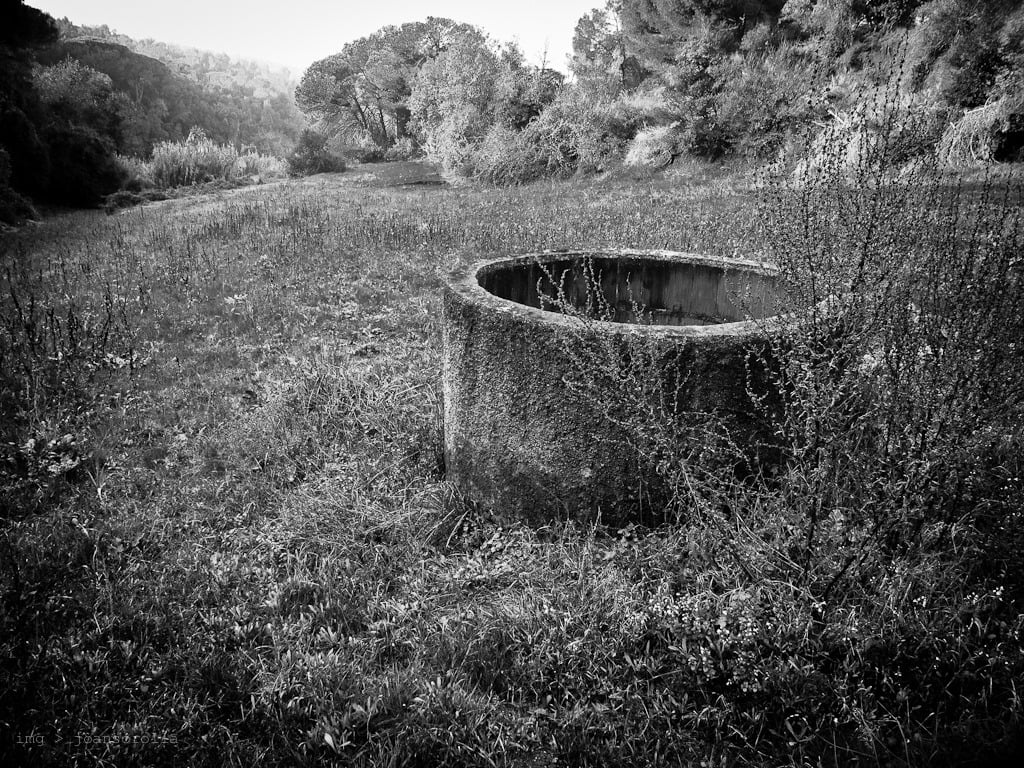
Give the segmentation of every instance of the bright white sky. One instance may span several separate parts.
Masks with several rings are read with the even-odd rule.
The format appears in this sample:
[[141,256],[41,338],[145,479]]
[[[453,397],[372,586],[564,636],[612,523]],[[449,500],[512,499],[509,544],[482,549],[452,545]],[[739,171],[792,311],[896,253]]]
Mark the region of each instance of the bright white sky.
[[539,64],[546,49],[548,65],[565,72],[576,22],[585,12],[604,5],[604,0],[348,0],[322,0],[226,0],[25,0],[25,4],[42,10],[57,18],[67,17],[76,24],[96,25],[107,24],[111,29],[139,40],[144,38],[286,65],[297,78],[311,62],[339,51],[345,43],[371,33],[385,25],[424,20],[428,16],[444,17],[478,26],[498,42],[517,40],[529,61]]

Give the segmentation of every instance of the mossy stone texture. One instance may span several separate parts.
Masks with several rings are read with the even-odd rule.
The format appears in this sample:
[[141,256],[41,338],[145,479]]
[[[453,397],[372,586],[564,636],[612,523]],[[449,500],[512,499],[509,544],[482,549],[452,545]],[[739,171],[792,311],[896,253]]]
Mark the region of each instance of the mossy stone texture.
[[[479,262],[451,273],[443,295],[443,380],[446,474],[467,497],[487,508],[540,523],[563,517],[615,525],[646,519],[663,504],[665,488],[630,444],[626,432],[607,417],[600,391],[585,398],[566,383],[581,375],[581,360],[639,343],[653,357],[668,360],[683,374],[677,392],[680,413],[709,412],[724,419],[737,442],[754,442],[764,430],[747,392],[752,362],[765,358],[766,325],[760,318],[774,313],[773,269],[753,262],[663,251],[606,250],[602,251],[553,251]],[[556,310],[543,298],[561,284],[566,303],[586,305],[586,272],[591,286],[600,286],[603,315],[624,321],[585,320]],[[638,305],[646,307],[646,324],[633,323]]]

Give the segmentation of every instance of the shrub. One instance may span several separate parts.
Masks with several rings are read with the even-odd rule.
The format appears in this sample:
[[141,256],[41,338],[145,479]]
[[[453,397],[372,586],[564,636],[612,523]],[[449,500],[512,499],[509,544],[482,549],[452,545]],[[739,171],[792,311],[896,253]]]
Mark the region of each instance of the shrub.
[[492,127],[472,153],[471,167],[473,175],[495,185],[514,185],[543,176],[545,171],[544,164],[537,147],[531,144],[522,133],[504,124],[497,124]]
[[832,113],[830,122],[807,142],[806,146],[791,143],[779,154],[798,158],[795,164],[795,175],[802,178],[809,170],[835,177],[844,173],[849,182],[855,183],[860,179],[879,173],[892,176],[910,164],[933,159],[944,128],[946,113],[924,98],[896,93],[893,89],[878,88],[854,109]]
[[583,88],[565,88],[555,98],[523,125],[518,111],[491,113],[472,104],[458,104],[437,117],[425,132],[424,149],[429,158],[440,165],[448,177],[471,177],[497,184],[518,184],[545,177],[564,178],[575,174],[602,172],[618,161],[626,144],[640,128],[651,123],[668,120],[673,114],[663,89],[623,94],[616,98],[594,96]]
[[168,199],[167,193],[154,189],[148,189],[140,191],[135,191],[128,189],[124,189],[107,196],[102,207],[109,215],[120,209],[144,204],[148,202],[160,201]]
[[483,140],[475,143],[463,142],[460,147],[462,173],[498,184],[515,184],[546,177],[566,177],[579,173],[594,173],[606,170],[610,163],[619,157],[626,142],[635,133],[639,110],[627,103],[613,101],[595,102],[578,92],[567,92],[555,101],[520,132],[503,125],[493,126]]
[[46,198],[61,204],[79,207],[93,207],[99,205],[105,196],[120,188],[125,179],[122,169],[115,159],[112,144],[90,129],[78,127],[65,127],[51,130],[47,135],[50,159],[57,172],[51,174]]
[[154,182],[151,165],[144,160],[132,156],[115,153],[114,160],[119,167],[125,179],[122,187],[131,192],[138,192],[154,186]]
[[412,159],[417,156],[419,151],[417,145],[411,137],[406,136],[399,139],[390,147],[385,152],[383,158],[386,161],[403,161]]
[[1019,11],[1013,3],[993,2],[979,5],[961,0],[931,0],[923,10],[924,22],[915,26],[910,38],[910,55],[914,62],[915,85],[933,91],[933,97],[951,107],[969,109],[981,106],[993,95],[992,87],[1000,75],[1015,69],[1014,57],[1019,53],[1019,42],[1014,42],[1014,27],[1019,25]]
[[34,218],[38,215],[31,202],[10,187],[11,169],[10,157],[6,150],[0,148],[0,223],[11,225],[18,225],[27,219]]
[[[1014,255],[1022,247],[1018,183],[989,181],[977,194],[961,196],[957,180],[944,178],[935,154],[921,156],[903,184],[892,183],[885,157],[899,157],[906,147],[906,123],[892,121],[897,105],[885,113],[866,150],[856,134],[832,138],[818,150],[824,157],[794,189],[788,181],[766,207],[768,253],[782,267],[786,290],[803,325],[776,341],[779,439],[785,459],[779,479],[745,496],[747,509],[791,527],[781,541],[792,575],[819,604],[825,622],[856,615],[860,637],[850,647],[856,684],[864,686],[875,712],[903,710],[901,716],[876,716],[867,745],[876,747],[896,737],[914,762],[959,763],[970,755],[972,741],[980,751],[1003,749],[1020,710],[1009,693],[1024,664],[1019,645],[1013,645],[1024,582],[1014,551],[1024,538],[1020,446],[1024,444],[1024,376],[1014,360],[1024,337],[1024,272]],[[968,631],[963,607],[985,595],[984,622],[987,637]],[[827,297],[840,297],[833,312],[815,311]]]
[[501,124],[493,126],[482,141],[465,149],[467,156],[465,164],[475,176],[497,184],[519,183],[545,177],[561,177],[606,171],[618,162],[630,141],[650,123],[670,120],[674,112],[663,90],[627,93],[613,99],[596,99],[582,89],[567,89],[520,132]]
[[33,69],[33,86],[48,113],[50,121],[86,126],[114,140],[120,132],[121,115],[110,77],[87,66],[70,57],[52,66],[36,65]]
[[344,161],[327,150],[327,138],[318,132],[308,129],[303,131],[295,148],[287,159],[287,164],[289,175],[294,176],[305,176],[319,173],[344,171]]
[[816,75],[807,76],[807,63],[784,46],[752,65],[741,66],[731,60],[721,65],[717,73],[720,82],[725,85],[715,100],[715,106],[708,118],[710,131],[718,136],[713,142],[711,136],[705,136],[694,143],[694,147],[709,155],[732,153],[748,158],[764,158],[775,154],[788,135],[818,117],[808,96]]
[[447,176],[472,176],[475,168],[475,150],[482,136],[486,135],[488,128],[487,122],[479,112],[471,105],[460,105],[454,107],[435,124],[431,125],[424,142],[424,148],[428,157],[434,162],[439,164]]
[[38,212],[29,200],[8,186],[0,184],[0,223],[14,226],[22,224],[27,220],[39,218]]
[[249,152],[238,157],[237,166],[238,175],[244,178],[251,178],[260,181],[285,178],[288,174],[288,166],[287,162],[271,155],[267,155],[257,152]]
[[343,162],[372,163],[384,161],[385,152],[369,132],[356,132],[342,136],[328,139],[324,147],[326,151],[340,158]]
[[629,113],[616,108],[615,103],[587,105],[575,99],[568,99],[555,102],[527,127],[524,133],[527,140],[536,145],[549,175],[563,175],[576,172],[595,172],[604,170],[609,160],[618,154],[632,133]]
[[188,186],[216,180],[231,180],[236,177],[238,155],[235,149],[228,145],[221,145],[206,137],[202,129],[194,128],[184,142],[161,142],[154,147],[150,168],[153,180],[160,187]]
[[628,166],[650,168],[660,168],[672,163],[680,152],[679,148],[678,123],[668,125],[642,129],[629,144],[623,163]]
[[31,196],[44,195],[48,185],[51,166],[49,155],[46,145],[41,139],[35,127],[22,110],[10,105],[2,105],[0,109],[0,146],[9,153],[11,175],[10,184],[15,190]]
[[253,151],[239,155],[229,146],[217,145],[201,137],[201,133],[193,133],[185,143],[166,142],[154,149],[154,158],[148,162],[134,157],[117,154],[115,160],[126,178],[122,189],[132,193],[140,193],[155,187],[194,186],[213,182],[258,181],[284,178],[287,174],[286,163],[278,158]]
[[1013,131],[1015,122],[1024,111],[1024,100],[1019,96],[1015,98],[1005,97],[968,111],[959,119],[948,124],[938,143],[938,150],[942,163],[953,168],[989,164],[999,159],[1001,137]]

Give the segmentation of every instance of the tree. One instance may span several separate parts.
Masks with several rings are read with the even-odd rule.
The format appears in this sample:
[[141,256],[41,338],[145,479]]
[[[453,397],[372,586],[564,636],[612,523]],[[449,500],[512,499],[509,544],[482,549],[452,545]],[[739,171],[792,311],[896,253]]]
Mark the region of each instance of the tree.
[[123,94],[125,101],[122,108],[122,136],[117,138],[118,148],[123,152],[146,156],[159,141],[183,139],[194,125],[203,126],[217,141],[229,140],[226,129],[217,121],[215,106],[219,99],[203,92],[200,86],[174,73],[163,63],[151,57],[139,54],[118,43],[92,38],[75,38],[61,41],[40,52],[38,57],[41,64],[56,66],[70,58],[108,77],[115,92]]
[[470,36],[483,40],[483,34],[473,27],[442,18],[430,17],[425,21],[385,27],[371,35],[346,44],[339,53],[316,62],[307,69],[295,93],[296,102],[300,110],[330,135],[367,135],[383,150],[407,134],[411,113],[408,103],[419,68],[448,49],[454,40]]
[[614,96],[622,90],[630,90],[638,86],[645,72],[636,57],[626,53],[626,41],[620,19],[622,4],[620,0],[609,0],[603,9],[596,9],[580,18],[576,26],[573,39],[573,55],[570,67],[579,86],[603,95]]
[[31,7],[25,6],[23,0],[0,0],[0,10],[4,22],[0,27],[0,51],[5,56],[17,56],[19,52],[23,52],[56,41],[59,33],[56,23],[48,14]]
[[724,49],[734,49],[744,34],[764,22],[777,20],[786,0],[622,0],[620,14],[628,48],[642,59],[665,62],[672,62],[675,46],[682,40],[699,35],[713,35]]
[[976,3],[965,0],[932,0],[918,8],[922,21],[915,30],[912,45],[917,86],[936,88],[943,103],[955,108],[969,109],[985,103],[995,85],[1019,70],[1023,51],[1024,34],[1024,4],[1018,0],[990,0],[986,3]]
[[24,5],[20,0],[0,0],[3,22],[0,26],[0,150],[6,151],[9,168],[5,167],[3,187],[9,184],[12,189],[31,196],[45,192],[50,168],[48,153],[36,127],[41,118],[42,107],[32,85],[31,72],[32,60],[36,50],[56,40],[58,33],[52,18],[40,11]]
[[500,117],[503,109],[510,101],[515,89],[515,83],[509,72],[509,59],[504,60],[480,33],[475,32],[460,36],[435,58],[424,63],[417,74],[409,104],[417,134],[426,147],[428,155],[448,167],[458,167],[471,154],[474,143],[479,142]]
[[127,107],[127,98],[113,90],[111,78],[81,63],[74,59],[69,58],[53,66],[36,66],[33,70],[33,85],[48,113],[47,122],[86,126],[120,143],[122,113]]
[[425,62],[418,72],[409,101],[415,131],[430,158],[444,167],[446,171],[469,175],[477,174],[481,160],[488,167],[503,164],[499,156],[513,152],[518,138],[543,118],[544,111],[554,101],[562,86],[563,75],[547,68],[528,65],[517,45],[496,46],[477,32],[461,35],[436,57]]

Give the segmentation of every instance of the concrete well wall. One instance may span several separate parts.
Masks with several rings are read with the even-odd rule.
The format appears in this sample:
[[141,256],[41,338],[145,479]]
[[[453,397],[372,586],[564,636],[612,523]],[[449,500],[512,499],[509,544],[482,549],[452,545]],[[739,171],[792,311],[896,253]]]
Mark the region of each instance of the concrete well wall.
[[[755,263],[662,251],[559,251],[481,262],[451,273],[443,297],[443,369],[445,454],[447,475],[470,498],[487,507],[540,522],[559,516],[617,524],[649,518],[663,502],[664,490],[592,396],[582,398],[565,383],[580,374],[580,360],[599,351],[639,343],[655,357],[662,357],[684,375],[674,383],[679,412],[712,412],[724,420],[737,442],[753,444],[765,430],[747,392],[750,366],[764,357],[765,324],[758,320],[776,312],[772,269]],[[592,287],[600,284],[602,320],[582,320],[547,300],[560,284],[564,300],[582,310],[594,305],[595,288],[587,292],[587,273]],[[636,306],[647,308],[637,324]]]

